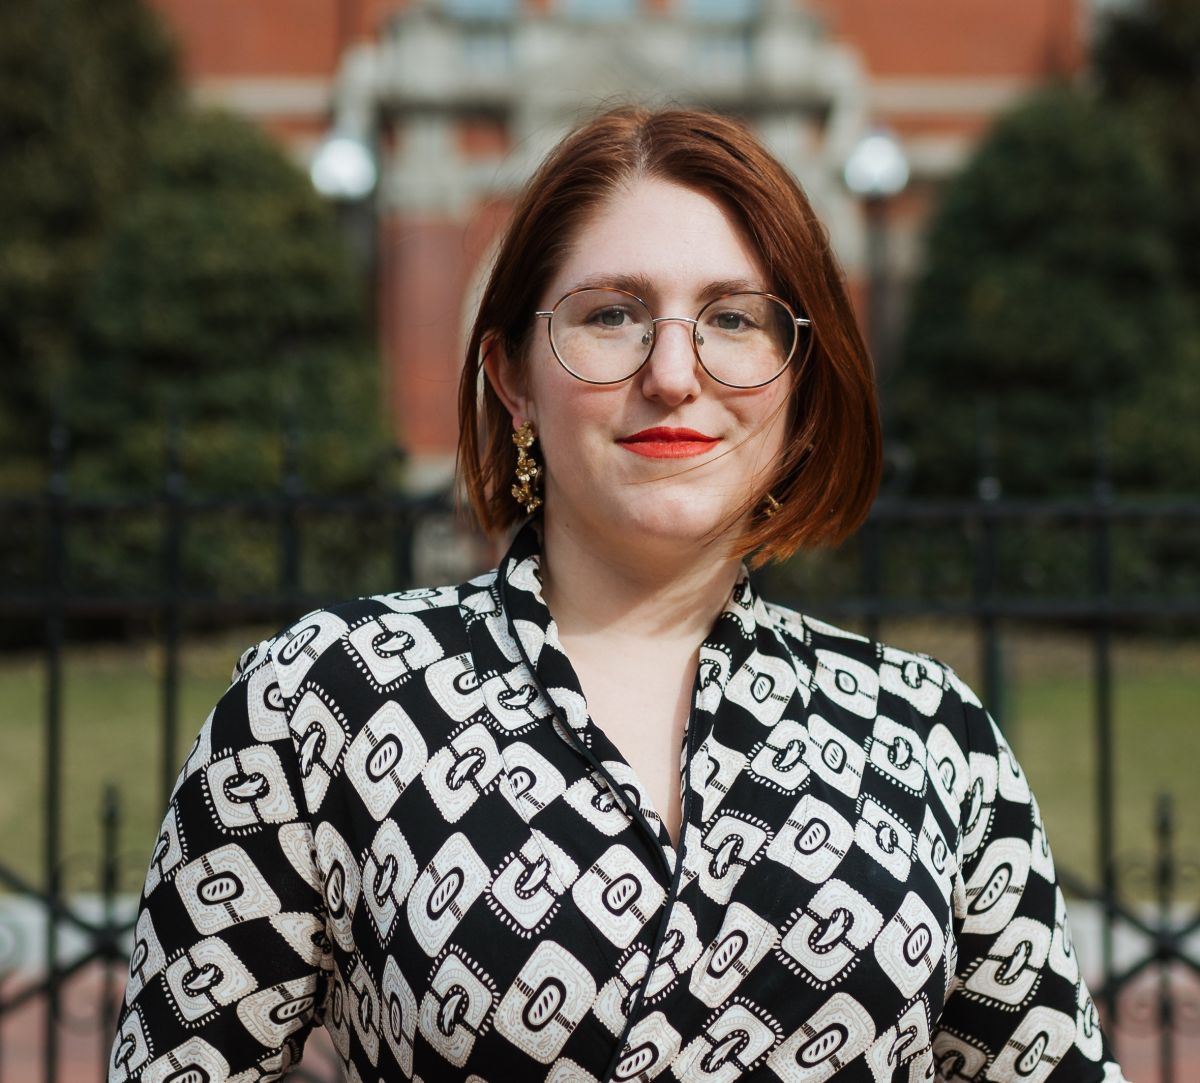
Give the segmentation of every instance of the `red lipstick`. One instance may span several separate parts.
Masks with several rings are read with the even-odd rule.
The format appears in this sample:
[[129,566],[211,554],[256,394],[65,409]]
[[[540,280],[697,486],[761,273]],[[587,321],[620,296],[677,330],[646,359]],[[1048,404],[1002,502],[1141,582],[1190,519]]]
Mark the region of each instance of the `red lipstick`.
[[619,444],[634,453],[650,458],[687,458],[704,454],[718,443],[720,439],[686,428],[652,427],[618,440]]

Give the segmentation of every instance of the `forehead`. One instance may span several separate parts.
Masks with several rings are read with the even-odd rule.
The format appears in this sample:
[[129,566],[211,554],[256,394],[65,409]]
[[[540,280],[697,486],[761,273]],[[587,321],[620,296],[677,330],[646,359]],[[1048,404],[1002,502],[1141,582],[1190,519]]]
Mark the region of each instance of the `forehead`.
[[762,262],[752,242],[735,218],[715,199],[699,191],[656,178],[641,178],[620,188],[588,215],[573,237],[566,256],[547,292],[557,295],[582,285],[593,285],[607,276],[644,279],[648,289],[647,300],[695,300],[714,282],[739,281],[759,290],[768,288]]

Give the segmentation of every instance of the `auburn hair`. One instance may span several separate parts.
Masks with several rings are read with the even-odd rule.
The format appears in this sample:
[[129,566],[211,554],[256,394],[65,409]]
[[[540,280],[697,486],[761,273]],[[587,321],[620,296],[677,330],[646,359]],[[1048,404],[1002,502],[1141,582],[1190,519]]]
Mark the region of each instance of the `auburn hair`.
[[[786,447],[767,486],[749,495],[744,509],[754,512],[734,551],[757,566],[770,559],[784,559],[802,547],[840,544],[862,524],[877,493],[882,469],[881,434],[874,370],[826,232],[796,180],[741,122],[706,110],[622,106],[605,112],[575,129],[552,150],[521,194],[502,239],[472,327],[460,386],[458,467],[468,498],[483,529],[500,533],[525,516],[510,493],[516,462],[510,415],[486,378],[481,379],[484,342],[498,336],[511,360],[522,365],[539,322],[531,317],[587,218],[618,189],[639,177],[667,180],[711,197],[739,222],[756,249],[771,290],[812,321],[805,365],[793,376]],[[781,506],[770,518],[759,510],[769,492]]]

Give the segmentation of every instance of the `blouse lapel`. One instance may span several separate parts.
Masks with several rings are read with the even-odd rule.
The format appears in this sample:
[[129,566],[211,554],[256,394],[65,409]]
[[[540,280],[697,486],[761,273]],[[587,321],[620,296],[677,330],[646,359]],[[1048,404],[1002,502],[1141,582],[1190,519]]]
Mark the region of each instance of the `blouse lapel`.
[[[537,525],[530,521],[518,533],[497,572],[497,594],[507,637],[527,667],[534,687],[514,689],[513,696],[534,714],[548,715],[545,720],[586,765],[589,776],[598,789],[594,801],[600,814],[624,817],[626,823],[654,852],[666,883],[673,874],[676,855],[666,830],[638,785],[635,773],[610,739],[589,719],[580,682],[559,640],[556,626],[541,593],[540,544]],[[768,705],[781,694],[787,673],[795,675],[787,662],[785,674],[775,679],[764,664],[755,670],[759,683],[747,671],[747,662],[761,653],[760,647],[773,645],[775,653],[785,653],[764,621],[765,610],[743,565],[731,594],[701,647],[699,666],[681,766],[688,816],[684,826],[685,849],[695,841],[699,827],[719,801],[723,781],[720,770],[729,763],[706,753],[714,730],[720,728],[730,692],[745,704],[765,693]],[[730,721],[735,747],[761,735],[759,726],[744,734],[745,722]],[[687,880],[696,874],[690,856],[684,871]]]

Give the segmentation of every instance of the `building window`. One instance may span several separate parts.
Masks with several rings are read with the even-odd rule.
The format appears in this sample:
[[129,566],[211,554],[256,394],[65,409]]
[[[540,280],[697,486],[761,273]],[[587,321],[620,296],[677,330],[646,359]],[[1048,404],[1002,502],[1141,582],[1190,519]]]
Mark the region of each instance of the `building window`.
[[759,0],[676,0],[678,12],[688,17],[707,22],[742,22],[748,20],[758,13]]
[[459,154],[465,159],[486,161],[502,157],[511,149],[507,124],[502,116],[480,115],[464,115],[458,122],[456,130],[456,143]]
[[638,14],[641,6],[636,0],[560,0],[560,10],[570,17],[594,22],[622,20]]
[[475,29],[470,29],[462,35],[461,40],[464,61],[469,71],[493,75],[506,72],[511,68],[512,60],[511,40],[507,28],[482,26]]
[[751,43],[746,33],[730,32],[714,36],[700,35],[696,45],[700,63],[704,69],[724,76],[743,75],[749,66],[751,55]]
[[506,20],[514,18],[518,12],[519,5],[518,0],[442,0],[443,10],[452,17],[464,20]]

